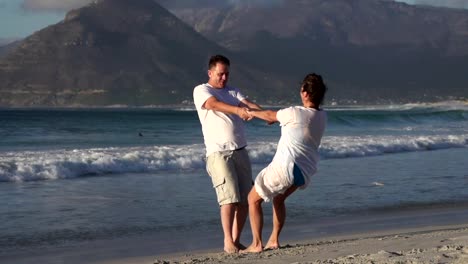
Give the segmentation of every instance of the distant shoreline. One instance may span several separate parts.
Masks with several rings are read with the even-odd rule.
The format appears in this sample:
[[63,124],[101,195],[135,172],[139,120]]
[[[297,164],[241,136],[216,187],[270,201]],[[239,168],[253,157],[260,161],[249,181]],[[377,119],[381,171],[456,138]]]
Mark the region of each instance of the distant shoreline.
[[[96,106],[81,105],[61,106],[0,106],[0,110],[71,110],[104,109],[102,110],[111,109],[151,109],[174,110],[186,109],[195,111],[196,109],[192,103],[185,103],[183,104],[151,105],[140,106],[120,105]],[[468,105],[468,97],[467,99],[445,100],[426,102],[412,102],[388,103],[348,104],[342,104],[325,102],[324,106],[325,108],[346,107],[344,108],[368,107],[403,106],[432,106],[455,105]],[[290,104],[261,104],[262,107],[267,108],[278,108],[287,107],[296,104],[292,103]]]

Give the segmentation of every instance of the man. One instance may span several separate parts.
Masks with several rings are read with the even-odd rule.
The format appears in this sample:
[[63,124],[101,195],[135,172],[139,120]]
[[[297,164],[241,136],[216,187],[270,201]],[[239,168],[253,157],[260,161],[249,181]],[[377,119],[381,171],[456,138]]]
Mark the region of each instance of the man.
[[193,93],[194,101],[202,128],[206,148],[207,170],[217,194],[217,198],[220,208],[221,221],[224,235],[224,251],[228,253],[236,253],[242,247],[239,241],[241,232],[248,214],[247,196],[252,186],[251,164],[246,149],[247,142],[245,137],[243,120],[250,120],[251,116],[247,113],[247,109],[261,109],[258,105],[248,100],[238,89],[226,85],[228,81],[230,63],[228,59],[221,55],[215,55],[209,59],[208,82],[195,87]]

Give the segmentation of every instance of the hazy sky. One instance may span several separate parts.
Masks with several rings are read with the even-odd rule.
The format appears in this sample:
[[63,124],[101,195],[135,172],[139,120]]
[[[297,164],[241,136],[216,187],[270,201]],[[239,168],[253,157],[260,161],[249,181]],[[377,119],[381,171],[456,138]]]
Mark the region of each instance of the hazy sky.
[[[58,22],[63,19],[66,11],[72,8],[76,8],[93,1],[91,0],[0,0],[0,44],[6,39],[22,38],[34,32],[47,26]],[[397,0],[401,2],[424,4],[462,8],[468,8],[468,0]],[[246,1],[264,3],[273,1],[271,0],[225,0],[225,2],[231,2]],[[214,1],[212,0],[183,0],[190,2],[199,4],[205,2]],[[159,0],[162,2],[174,4],[178,0]]]

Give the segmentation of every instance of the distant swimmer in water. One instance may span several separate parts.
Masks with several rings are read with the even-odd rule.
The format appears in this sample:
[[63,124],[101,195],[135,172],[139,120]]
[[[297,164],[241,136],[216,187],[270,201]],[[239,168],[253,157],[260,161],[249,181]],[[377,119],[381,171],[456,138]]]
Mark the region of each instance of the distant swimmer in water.
[[373,182],[372,185],[377,186],[384,186],[384,183],[378,182]]
[[138,135],[141,137],[143,137],[143,135],[140,131]]
[[[246,249],[240,251],[243,253],[260,252],[266,249],[276,249],[280,247],[279,240],[280,233],[285,223],[286,215],[285,199],[299,188],[303,189],[309,184],[311,176],[316,173],[319,156],[318,150],[327,122],[327,113],[320,108],[327,88],[320,75],[312,73],[305,77],[300,88],[300,97],[302,101],[302,106],[294,106],[277,111],[267,110],[256,111],[251,109],[247,112],[254,117],[262,119],[270,123],[279,122],[281,127],[281,134],[276,153],[271,163],[258,174],[254,186],[248,195],[249,215],[253,239],[251,245]],[[262,237],[263,219],[262,202],[273,200],[273,229],[267,244],[263,248]]]

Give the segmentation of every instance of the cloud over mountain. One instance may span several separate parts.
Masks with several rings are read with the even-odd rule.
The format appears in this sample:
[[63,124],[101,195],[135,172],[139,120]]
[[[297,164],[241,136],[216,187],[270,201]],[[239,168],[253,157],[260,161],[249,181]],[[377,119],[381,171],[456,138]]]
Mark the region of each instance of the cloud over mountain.
[[169,8],[188,7],[211,7],[218,6],[241,5],[248,5],[267,6],[284,3],[284,0],[226,0],[222,1],[218,0],[181,0],[177,1],[169,0],[155,0],[159,3]]
[[468,0],[415,0],[415,4],[424,4],[436,6],[443,6],[455,8],[468,8]]
[[[205,6],[216,7],[223,6],[244,4],[266,6],[282,3],[285,0],[226,0],[222,1],[218,0],[181,0],[177,1],[171,0],[154,0],[167,8],[201,7]],[[29,11],[51,11],[62,12],[77,8],[82,7],[96,0],[24,0],[22,4],[22,8]],[[132,0],[137,1],[139,0]]]
[[29,11],[54,11],[61,12],[66,11],[84,6],[92,2],[94,0],[24,0],[22,4],[22,8]]
[[[154,0],[165,7],[170,9],[173,8],[200,7],[214,7],[234,5],[247,5],[268,6],[285,3],[285,0],[226,0],[222,1],[218,0],[181,0],[177,1],[171,0]],[[24,0],[22,4],[22,8],[29,11],[38,11],[42,12],[46,11],[59,12],[63,12],[84,6],[96,0]],[[416,0],[412,1],[404,0],[396,0],[401,2],[405,2],[423,5],[442,6],[454,8],[464,8],[468,9],[468,0]]]
[[459,8],[463,9],[468,9],[468,0],[394,0],[400,2],[405,2],[410,4],[421,5],[426,5],[442,7]]

